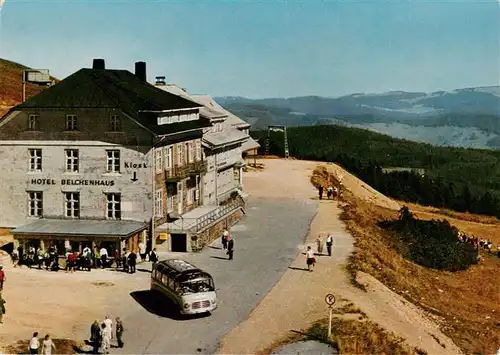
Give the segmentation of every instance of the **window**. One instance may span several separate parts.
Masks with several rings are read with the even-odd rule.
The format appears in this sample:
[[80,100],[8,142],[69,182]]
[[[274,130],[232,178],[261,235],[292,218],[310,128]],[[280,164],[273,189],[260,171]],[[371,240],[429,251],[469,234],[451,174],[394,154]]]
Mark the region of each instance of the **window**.
[[157,191],[156,189],[155,204],[155,213],[156,217],[163,217],[163,191],[162,189],[158,189]]
[[120,117],[117,115],[111,115],[110,118],[110,131],[116,132],[121,130],[121,126]]
[[43,212],[43,193],[41,192],[28,192],[29,200],[29,210],[28,212],[29,216],[34,217],[41,217]]
[[108,193],[106,197],[107,197],[107,218],[110,219],[121,219],[121,198],[120,194],[114,193]]
[[30,114],[28,120],[28,130],[33,131],[38,131],[39,129],[39,116],[36,114]]
[[191,164],[194,160],[194,141],[190,141],[189,144],[189,161]]
[[190,205],[193,203],[194,197],[194,193],[195,189],[193,188],[189,188],[187,191],[187,204]]
[[167,213],[173,212],[174,208],[174,185],[170,184],[167,187]]
[[78,130],[77,117],[76,115],[67,115],[66,118],[66,130],[69,131],[74,131]]
[[172,167],[172,146],[167,146],[165,150],[165,169],[171,169]]
[[190,155],[190,147],[189,142],[185,142],[187,143],[184,143],[184,150],[185,148],[184,155],[184,164],[186,164],[191,160]]
[[177,145],[177,165],[182,167],[184,159],[184,154],[183,149],[184,147],[182,143],[178,144]]
[[106,151],[107,155],[107,172],[114,172],[119,173],[120,171],[120,151],[118,150],[108,150]]
[[69,172],[78,172],[79,170],[79,151],[76,149],[67,149],[65,150],[66,156],[66,171]]
[[200,198],[199,199],[200,191],[200,175],[197,175],[196,177],[196,181],[195,192],[194,198],[197,202]]
[[80,196],[79,192],[66,192],[65,195],[65,215],[66,217],[75,218],[79,218],[80,216]]
[[201,148],[201,140],[199,139],[198,138],[195,142],[195,150],[196,160],[199,161],[202,159]]
[[31,171],[42,171],[42,150],[40,149],[29,149],[30,162],[29,169]]
[[163,151],[161,148],[157,148],[155,151],[156,163],[156,170],[157,172],[161,172],[163,168]]

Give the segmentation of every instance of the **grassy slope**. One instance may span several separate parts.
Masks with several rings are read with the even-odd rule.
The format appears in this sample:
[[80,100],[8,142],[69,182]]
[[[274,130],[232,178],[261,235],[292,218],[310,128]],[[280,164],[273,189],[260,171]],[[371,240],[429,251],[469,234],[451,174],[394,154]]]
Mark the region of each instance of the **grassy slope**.
[[[0,58],[0,118],[12,107],[20,103],[22,99],[22,71],[29,68],[23,65]],[[26,98],[31,97],[45,88],[34,84],[27,84],[26,89]]]
[[[466,271],[453,273],[428,269],[417,265],[403,258],[393,249],[389,247],[383,230],[375,224],[380,220],[397,218],[397,212],[385,209],[360,200],[347,193],[344,197],[347,204],[344,208],[343,219],[355,239],[356,250],[350,261],[350,267],[354,270],[359,270],[369,273],[413,303],[428,311],[432,318],[440,324],[442,330],[461,348],[467,353],[486,354],[496,353],[500,337],[500,315],[498,287],[498,273],[500,261],[495,255],[482,252],[482,262]],[[438,213],[435,209],[410,204],[410,209],[416,212],[417,217],[423,219],[448,219],[450,223],[469,233],[474,232],[479,238],[490,238],[496,245],[499,241],[500,223],[488,217],[477,216],[466,214],[458,214],[451,211],[442,211]]]

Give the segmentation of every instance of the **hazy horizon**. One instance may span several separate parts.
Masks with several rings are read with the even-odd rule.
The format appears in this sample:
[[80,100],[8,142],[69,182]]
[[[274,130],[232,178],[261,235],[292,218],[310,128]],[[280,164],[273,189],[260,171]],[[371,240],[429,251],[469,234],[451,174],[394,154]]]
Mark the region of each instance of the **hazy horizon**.
[[447,91],[464,88],[500,85],[500,4],[496,1],[453,1],[427,2],[418,0],[396,1],[277,1],[268,3],[241,1],[183,1],[69,0],[63,1],[7,0],[0,16],[0,57],[39,69],[49,69],[52,75],[61,79],[83,67],[91,67],[93,58],[105,58],[107,68],[133,70],[135,61],[147,61],[148,81],[153,82],[156,75],[164,75],[169,83],[177,84],[192,93],[201,93],[213,96],[238,96],[255,99],[261,98],[309,96],[337,97],[358,93],[383,93],[392,91],[425,92]]

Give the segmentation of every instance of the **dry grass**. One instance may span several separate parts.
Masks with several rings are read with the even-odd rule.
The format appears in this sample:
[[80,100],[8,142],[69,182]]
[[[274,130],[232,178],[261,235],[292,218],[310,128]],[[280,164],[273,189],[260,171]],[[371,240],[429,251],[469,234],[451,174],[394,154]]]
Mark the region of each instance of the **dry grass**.
[[[403,258],[390,247],[383,230],[376,226],[377,220],[397,218],[397,212],[360,200],[351,194],[344,194],[343,218],[350,233],[354,236],[356,249],[350,260],[350,268],[352,276],[358,270],[369,273],[413,303],[422,307],[437,321],[443,332],[468,354],[491,354],[496,352],[500,339],[500,320],[498,275],[500,260],[495,256],[483,252],[483,260],[477,265],[465,271],[453,273],[427,269],[417,265]],[[462,214],[453,214],[454,218],[446,218],[453,224],[460,224],[459,228],[466,231],[477,230],[476,236],[493,238],[500,233],[500,226],[493,223],[477,225],[477,222],[467,222]],[[446,216],[433,213],[421,207],[415,209],[419,217],[442,219]],[[468,220],[485,220],[482,216]]]
[[317,340],[329,344],[341,354],[385,354],[404,355],[416,353],[422,353],[416,349],[412,349],[405,344],[404,339],[386,331],[376,324],[368,320],[363,321],[344,319],[340,316],[334,316],[332,319],[332,332],[329,340],[327,335],[328,323],[327,318],[317,321],[307,330],[292,333],[287,337],[276,342],[269,347],[259,352],[260,355],[269,354],[286,344],[307,340]]

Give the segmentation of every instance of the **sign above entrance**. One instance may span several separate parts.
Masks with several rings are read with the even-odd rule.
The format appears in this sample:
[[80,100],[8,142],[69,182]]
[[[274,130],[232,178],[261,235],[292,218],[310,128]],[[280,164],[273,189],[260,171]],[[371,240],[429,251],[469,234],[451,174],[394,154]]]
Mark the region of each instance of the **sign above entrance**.
[[30,184],[35,185],[57,185],[57,181],[61,185],[89,186],[115,186],[115,180],[98,180],[76,179],[62,179],[58,181],[54,179],[48,178],[40,178],[36,179],[34,178],[30,180]]
[[146,169],[147,167],[147,163],[140,163],[124,162],[124,167],[126,168],[130,168],[135,169],[142,168]]

